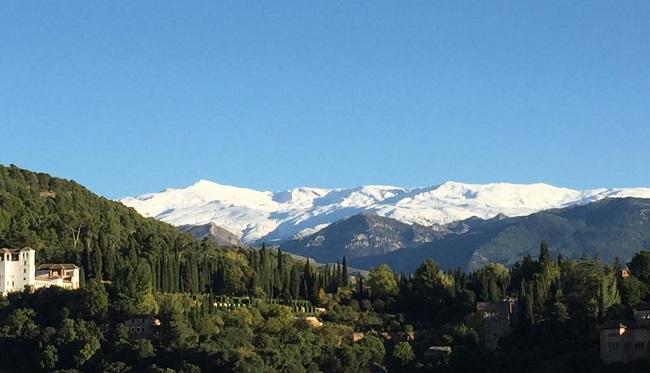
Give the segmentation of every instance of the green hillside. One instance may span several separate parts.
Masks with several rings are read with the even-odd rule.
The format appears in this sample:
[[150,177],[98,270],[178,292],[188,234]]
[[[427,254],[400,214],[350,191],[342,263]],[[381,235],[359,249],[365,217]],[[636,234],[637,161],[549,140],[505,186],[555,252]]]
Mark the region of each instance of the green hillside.
[[110,276],[114,270],[112,262],[118,262],[128,256],[141,257],[145,255],[158,255],[163,253],[181,250],[193,242],[189,237],[179,234],[174,227],[156,220],[143,218],[134,210],[115,202],[96,195],[74,181],[53,177],[44,173],[36,173],[13,166],[8,167],[0,166],[0,245],[8,247],[32,246],[37,252],[37,257],[39,261],[62,260],[80,262],[85,252],[101,252],[101,260],[109,266],[103,269]]
[[83,269],[86,279],[134,281],[134,276],[139,276],[153,292],[176,292],[205,293],[310,299],[316,296],[319,287],[328,289],[341,281],[340,276],[330,274],[337,267],[324,267],[317,270],[284,254],[279,256],[272,250],[254,250],[244,247],[223,247],[208,239],[199,241],[188,234],[179,233],[175,227],[153,219],[140,216],[135,210],[97,195],[75,182],[25,170],[12,165],[8,167],[0,166],[0,247],[17,247],[30,246],[37,251],[37,262],[64,261],[76,263]]

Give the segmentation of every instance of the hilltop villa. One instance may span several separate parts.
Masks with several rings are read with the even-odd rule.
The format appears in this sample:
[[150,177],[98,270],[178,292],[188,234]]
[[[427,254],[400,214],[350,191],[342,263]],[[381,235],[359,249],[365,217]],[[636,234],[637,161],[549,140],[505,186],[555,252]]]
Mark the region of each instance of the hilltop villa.
[[76,265],[67,263],[61,264],[41,264],[36,269],[35,262],[35,250],[28,247],[20,249],[14,249],[0,248],[0,294],[5,295],[12,292],[22,291],[27,288],[36,289],[44,287],[56,286],[68,289],[75,289],[79,288],[79,269]]
[[619,361],[628,363],[640,359],[647,359],[650,355],[650,303],[643,302],[633,309],[633,320],[625,321],[609,321],[600,326],[600,351],[601,359],[606,362],[610,362]]

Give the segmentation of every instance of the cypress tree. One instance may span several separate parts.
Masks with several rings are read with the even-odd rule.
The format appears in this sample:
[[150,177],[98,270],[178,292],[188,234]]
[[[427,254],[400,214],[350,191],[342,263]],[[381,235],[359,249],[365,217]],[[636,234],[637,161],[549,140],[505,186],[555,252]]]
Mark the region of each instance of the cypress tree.
[[313,282],[312,276],[310,262],[308,258],[303,269],[302,282],[302,287],[301,296],[305,299],[311,299],[312,280]]
[[90,276],[100,281],[103,279],[102,274],[102,254],[100,246],[97,245],[90,253],[90,261],[89,265],[90,269]]
[[104,256],[102,262],[103,260],[103,274],[104,274],[103,278],[108,280],[112,280],[115,275],[115,251],[112,245],[110,247],[103,251]]
[[342,260],[342,285],[346,287],[349,285],[348,269],[347,264],[347,259],[345,255],[344,256]]
[[291,299],[298,299],[300,295],[300,277],[297,268],[294,266],[292,266],[289,277],[289,292]]
[[521,290],[522,294],[523,312],[524,325],[531,325],[535,323],[534,304],[533,306],[534,298],[534,293],[532,284],[522,281]]
[[312,281],[311,296],[311,300],[315,302],[318,301],[318,297],[320,288],[319,283],[319,276],[318,272],[314,272],[313,277],[314,275],[314,279]]
[[539,262],[543,269],[547,268],[551,261],[551,258],[547,242],[543,240],[544,241],[541,241],[540,247]]

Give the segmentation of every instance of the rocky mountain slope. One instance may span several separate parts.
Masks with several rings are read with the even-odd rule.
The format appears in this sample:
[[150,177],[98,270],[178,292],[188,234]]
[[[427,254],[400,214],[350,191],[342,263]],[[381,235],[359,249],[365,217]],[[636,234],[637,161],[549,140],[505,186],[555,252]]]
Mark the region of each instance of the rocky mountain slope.
[[379,255],[393,251],[424,244],[441,237],[440,233],[430,228],[416,224],[411,225],[389,218],[364,213],[340,220],[330,225],[316,233],[303,238],[282,242],[281,248],[289,252],[314,258],[317,260],[327,262],[340,260],[344,255],[350,258]]
[[237,246],[242,244],[238,237],[224,228],[220,227],[213,223],[209,223],[201,225],[183,225],[178,227],[178,230],[183,233],[188,233],[198,239],[202,239],[207,238],[217,243],[217,245],[226,246]]
[[634,253],[644,249],[650,249],[650,199],[623,198],[625,199],[607,199],[584,205],[544,211],[526,216],[486,221],[463,233],[457,234],[452,233],[426,244],[413,246],[379,255],[350,258],[349,263],[359,268],[369,268],[381,263],[388,263],[397,271],[411,271],[426,258],[432,258],[444,268],[456,268],[471,269],[489,262],[499,262],[509,266],[527,254],[536,255],[540,240],[547,240],[554,255],[560,253],[566,257],[578,258],[582,255],[598,256],[609,263],[617,257],[624,261],[629,260]]

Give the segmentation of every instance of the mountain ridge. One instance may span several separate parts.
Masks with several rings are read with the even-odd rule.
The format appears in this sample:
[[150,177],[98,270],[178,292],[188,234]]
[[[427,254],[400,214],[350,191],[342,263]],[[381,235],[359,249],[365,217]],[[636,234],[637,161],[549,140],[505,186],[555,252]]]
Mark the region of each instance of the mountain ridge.
[[507,265],[511,265],[525,255],[535,255],[540,241],[546,240],[554,255],[561,254],[566,257],[577,258],[582,255],[597,256],[606,261],[610,262],[617,258],[626,262],[636,252],[650,248],[650,199],[630,198],[608,198],[584,205],[576,205],[558,209],[545,210],[526,216],[487,221],[481,226],[460,234],[447,234],[443,238],[421,245],[378,255],[352,258],[348,261],[357,268],[369,268],[386,262],[396,271],[412,271],[424,259],[431,258],[445,268],[475,269],[489,262],[497,262]]
[[242,245],[241,241],[233,234],[227,230],[213,223],[209,223],[201,225],[186,225],[178,226],[177,229],[182,233],[188,233],[197,239],[201,240],[205,238],[212,240],[218,245],[223,246],[238,246]]
[[587,190],[577,190],[540,183],[530,184],[497,183],[483,184],[470,184],[451,181],[429,187],[415,188],[405,188],[387,185],[368,185],[351,188],[323,188],[301,187],[279,192],[260,191],[215,183],[207,180],[201,180],[186,188],[168,188],[161,192],[123,198],[119,201],[145,215],[177,226],[213,223],[231,231],[243,242],[285,240],[309,235],[338,220],[364,212],[392,218],[404,223],[431,226],[448,224],[475,216],[485,220],[501,214],[512,217],[529,215],[543,210],[585,204],[606,198],[618,198],[627,197],[650,198],[650,188],[603,188]]

